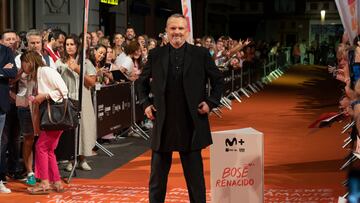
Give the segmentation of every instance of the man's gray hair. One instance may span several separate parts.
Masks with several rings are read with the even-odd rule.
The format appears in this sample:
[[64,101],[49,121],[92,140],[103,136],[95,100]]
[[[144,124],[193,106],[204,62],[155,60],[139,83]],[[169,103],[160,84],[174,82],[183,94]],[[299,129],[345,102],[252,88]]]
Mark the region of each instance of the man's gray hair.
[[174,18],[184,18],[182,19],[186,20],[186,17],[182,14],[178,13],[174,13],[176,14],[173,14],[169,17],[168,18],[166,24],[167,25],[168,25],[169,19]]
[[41,37],[42,36],[40,32],[41,31],[39,31],[35,29],[32,29],[28,31],[26,35],[26,39],[28,40],[30,36],[40,36]]

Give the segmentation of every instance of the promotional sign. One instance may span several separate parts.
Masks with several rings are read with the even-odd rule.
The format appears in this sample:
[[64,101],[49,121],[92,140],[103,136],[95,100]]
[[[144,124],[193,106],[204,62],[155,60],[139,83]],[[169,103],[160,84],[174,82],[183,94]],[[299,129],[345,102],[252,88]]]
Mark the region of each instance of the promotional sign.
[[359,7],[358,5],[359,1],[357,0],[335,0],[340,17],[345,30],[349,36],[349,40],[350,44],[352,44],[354,39],[358,34],[359,28],[358,15],[360,15],[360,12],[358,12]]
[[110,133],[115,133],[120,131],[120,130],[131,126],[131,100],[130,83],[120,84],[107,86],[103,86],[100,90],[96,91],[96,109],[97,133],[98,137],[104,136]]
[[264,183],[263,178],[264,171],[263,158],[263,133],[259,132],[252,128],[245,128],[243,129],[239,129],[226,131],[214,132],[212,133],[213,143],[210,148],[211,178],[211,203],[232,203],[236,202],[247,203],[263,203],[263,187]]
[[187,21],[189,34],[187,41],[188,43],[193,44],[193,31],[192,18],[191,1],[192,0],[181,0],[182,8],[183,15],[184,15]]

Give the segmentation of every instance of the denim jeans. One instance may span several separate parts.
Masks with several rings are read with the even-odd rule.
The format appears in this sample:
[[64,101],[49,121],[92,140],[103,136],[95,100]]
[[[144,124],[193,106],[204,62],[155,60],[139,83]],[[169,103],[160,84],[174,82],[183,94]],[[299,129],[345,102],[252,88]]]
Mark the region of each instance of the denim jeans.
[[[0,114],[0,146],[2,146],[1,143],[2,138],[3,134],[3,129],[5,124],[6,118],[6,114],[4,113],[5,114]],[[2,160],[1,153],[0,154],[0,160]]]

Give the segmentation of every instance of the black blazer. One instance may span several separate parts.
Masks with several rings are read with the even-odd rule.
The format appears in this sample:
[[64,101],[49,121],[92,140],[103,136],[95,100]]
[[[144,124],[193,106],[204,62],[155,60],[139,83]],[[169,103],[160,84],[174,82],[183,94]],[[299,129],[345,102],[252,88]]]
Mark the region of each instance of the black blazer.
[[[223,91],[224,79],[222,74],[216,66],[207,49],[187,44],[184,60],[183,81],[183,85],[188,106],[195,127],[192,138],[191,146],[191,150],[198,150],[212,144],[208,115],[202,115],[197,112],[198,106],[202,101],[206,101],[210,108],[218,106]],[[151,148],[156,151],[159,150],[164,122],[165,116],[165,92],[167,81],[169,62],[169,45],[156,48],[149,52],[148,60],[144,67],[143,71],[136,83],[138,96],[141,103],[144,109],[150,105],[153,104],[157,110],[154,123],[151,142]],[[211,93],[208,97],[206,90],[206,85],[209,78],[211,86]],[[148,96],[150,91],[154,96],[153,103]],[[152,78],[151,85],[149,79]]]
[[[9,78],[15,78],[17,73],[17,69],[16,65],[14,61],[14,55],[10,48],[6,47],[7,46],[0,45],[0,99],[0,114],[6,113],[9,109],[10,108],[9,91]],[[4,66],[9,63],[13,63],[13,67],[9,69],[5,69]]]

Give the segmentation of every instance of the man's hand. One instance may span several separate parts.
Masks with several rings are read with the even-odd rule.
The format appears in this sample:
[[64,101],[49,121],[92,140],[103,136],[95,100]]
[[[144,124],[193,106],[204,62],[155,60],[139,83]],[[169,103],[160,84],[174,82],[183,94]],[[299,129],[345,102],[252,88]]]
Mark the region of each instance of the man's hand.
[[209,106],[208,105],[204,100],[203,102],[201,102],[198,106],[198,112],[201,114],[208,114],[210,110]]
[[5,69],[9,69],[13,68],[14,65],[11,63],[6,64],[3,68]]
[[154,106],[152,105],[151,105],[145,108],[145,115],[146,115],[148,119],[153,120],[155,119],[154,113],[152,112],[156,112],[156,110]]

